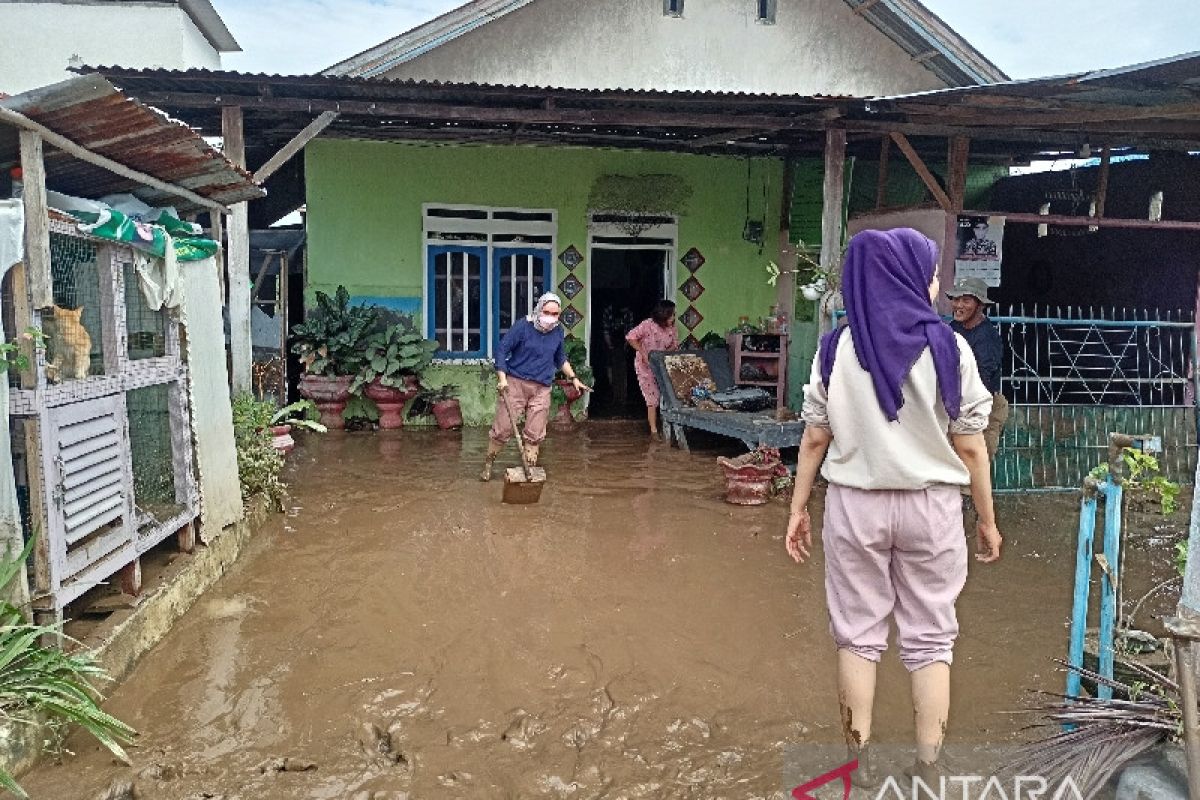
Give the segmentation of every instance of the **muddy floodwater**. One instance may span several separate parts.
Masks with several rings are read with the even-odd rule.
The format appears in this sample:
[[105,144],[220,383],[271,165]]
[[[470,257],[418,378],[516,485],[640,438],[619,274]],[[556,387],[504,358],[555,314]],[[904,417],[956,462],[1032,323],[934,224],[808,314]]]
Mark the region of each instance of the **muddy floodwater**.
[[[648,443],[634,424],[591,422],[573,433],[553,432],[543,452],[550,479],[538,506],[503,506],[500,480],[485,485],[475,478],[486,441],[484,431],[333,434],[308,441],[289,458],[290,509],[267,524],[243,559],[110,694],[105,707],[140,731],[131,770],[79,735],[67,742],[74,753],[27,776],[24,783],[35,800],[91,799],[119,778],[134,778],[142,798],[412,798],[763,798],[781,796],[784,750],[790,744],[838,742],[833,651],[827,629],[821,557],[797,567],[784,552],[785,501],[750,509],[723,503],[713,448],[688,453]],[[1069,498],[1036,496],[1002,501],[999,521],[1007,539],[1004,560],[992,566],[973,563],[959,606],[962,634],[956,654],[950,738],[958,741],[1008,743],[1029,735],[1012,712],[1034,688],[1058,689],[1063,683],[1051,660],[1065,653],[1077,505]],[[875,737],[890,744],[910,740],[908,679],[893,650],[881,670]]]

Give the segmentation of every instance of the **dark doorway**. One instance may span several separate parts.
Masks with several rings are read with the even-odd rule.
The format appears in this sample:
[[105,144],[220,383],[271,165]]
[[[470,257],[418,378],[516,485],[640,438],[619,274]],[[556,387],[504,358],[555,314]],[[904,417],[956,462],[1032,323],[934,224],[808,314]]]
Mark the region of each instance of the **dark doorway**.
[[634,370],[633,351],[625,342],[625,334],[649,315],[654,304],[663,297],[667,251],[660,249],[611,249],[593,248],[591,272],[591,340],[588,345],[595,376],[595,389],[589,404],[589,416],[597,418],[644,418],[646,411]]

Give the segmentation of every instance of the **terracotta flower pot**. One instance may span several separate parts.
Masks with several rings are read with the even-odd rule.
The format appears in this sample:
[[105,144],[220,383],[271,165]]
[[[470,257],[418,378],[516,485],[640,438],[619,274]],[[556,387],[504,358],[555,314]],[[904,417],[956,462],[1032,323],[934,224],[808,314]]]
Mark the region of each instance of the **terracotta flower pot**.
[[463,424],[460,404],[457,398],[452,398],[445,400],[439,401],[432,404],[432,411],[439,428],[445,430],[461,428]]
[[718,457],[718,463],[721,467],[726,483],[725,501],[740,505],[762,505],[770,500],[772,482],[780,465],[778,461],[761,462],[757,453],[751,452],[734,459]]
[[403,427],[403,409],[406,402],[418,392],[419,385],[415,376],[405,376],[405,388],[401,389],[383,385],[378,378],[367,385],[364,394],[376,403],[380,411],[379,428],[388,430],[397,429]]
[[331,430],[340,430],[345,428],[345,422],[342,415],[350,396],[349,387],[353,380],[353,376],[320,376],[305,374],[299,381],[298,390],[302,396],[313,401],[321,412],[320,422]]
[[295,442],[291,434],[291,424],[271,426],[270,430],[273,436],[272,441],[273,447],[284,457],[293,450],[295,446]]

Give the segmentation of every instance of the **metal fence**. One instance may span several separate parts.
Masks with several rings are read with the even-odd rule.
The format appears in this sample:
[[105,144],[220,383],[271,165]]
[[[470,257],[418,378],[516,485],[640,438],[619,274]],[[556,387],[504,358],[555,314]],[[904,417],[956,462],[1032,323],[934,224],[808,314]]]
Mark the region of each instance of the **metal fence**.
[[999,327],[1006,348],[1001,387],[1013,406],[996,458],[994,481],[997,491],[1075,489],[1089,470],[1105,459],[1108,431],[1149,434],[1162,438],[1161,464],[1168,479],[1189,482],[1196,464],[1196,428],[1194,358],[1196,344],[1193,311],[1112,308],[1013,306],[991,318]]

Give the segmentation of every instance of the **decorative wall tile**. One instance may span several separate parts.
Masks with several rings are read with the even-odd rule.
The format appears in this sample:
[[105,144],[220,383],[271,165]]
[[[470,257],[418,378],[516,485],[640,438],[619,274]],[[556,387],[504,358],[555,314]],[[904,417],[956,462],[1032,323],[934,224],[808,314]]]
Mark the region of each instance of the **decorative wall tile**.
[[701,343],[691,333],[683,341],[680,346],[684,349],[701,349]]
[[569,245],[559,256],[559,260],[568,270],[572,270],[583,261],[583,256],[573,245]]
[[561,313],[560,318],[563,324],[568,328],[573,328],[583,320],[583,315],[570,304]]
[[680,260],[683,265],[691,272],[695,272],[705,263],[706,259],[696,247],[691,247]]
[[573,299],[577,295],[584,289],[583,283],[573,274],[568,274],[558,286],[561,294],[569,300]]
[[690,302],[694,302],[704,293],[705,288],[694,275],[688,278],[680,287],[681,292]]
[[690,331],[695,329],[703,320],[703,316],[692,306],[689,306],[685,312],[679,317],[678,321],[686,328]]

